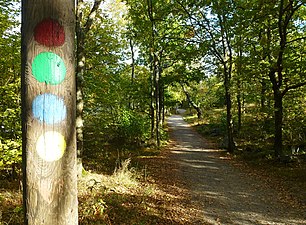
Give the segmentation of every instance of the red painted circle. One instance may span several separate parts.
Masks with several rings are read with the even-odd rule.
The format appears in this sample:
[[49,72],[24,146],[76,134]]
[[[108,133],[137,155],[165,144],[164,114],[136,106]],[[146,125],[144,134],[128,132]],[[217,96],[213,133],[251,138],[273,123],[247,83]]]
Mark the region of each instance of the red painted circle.
[[65,41],[65,34],[63,26],[60,25],[58,21],[51,19],[46,19],[37,24],[34,30],[34,38],[39,44],[44,45],[50,47],[54,47],[63,45]]

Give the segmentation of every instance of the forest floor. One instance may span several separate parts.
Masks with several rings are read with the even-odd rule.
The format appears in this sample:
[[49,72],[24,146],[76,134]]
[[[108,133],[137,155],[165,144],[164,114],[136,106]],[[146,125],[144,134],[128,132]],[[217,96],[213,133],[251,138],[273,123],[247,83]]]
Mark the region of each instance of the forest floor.
[[[164,186],[166,190],[177,196],[186,196],[174,204],[181,201],[181,213],[177,216],[186,222],[181,224],[244,224],[306,224],[305,185],[290,190],[300,190],[295,193],[291,193],[289,188],[276,177],[262,168],[254,168],[241,161],[231,157],[217,147],[215,143],[209,141],[201,136],[188,124],[183,119],[180,115],[174,115],[169,118],[168,123],[171,133],[171,142],[167,149],[164,153],[163,160],[151,162],[149,165],[159,183]],[[292,182],[289,186],[293,187],[296,183]]]
[[[260,224],[270,224],[285,225],[306,224],[306,168],[305,163],[290,165],[273,164],[272,161],[258,164],[250,163],[228,154],[220,149],[216,140],[199,135],[194,128],[184,121],[181,115],[174,115],[168,118],[170,141],[160,152],[148,149],[127,157],[132,159],[123,160],[114,172],[105,173],[106,166],[101,163],[106,160],[102,151],[93,150],[93,155],[84,162],[87,167],[83,177],[79,181],[79,224],[132,225],[154,225],[223,224],[235,225]],[[0,225],[23,224],[22,196],[20,180],[8,180],[0,177]]]

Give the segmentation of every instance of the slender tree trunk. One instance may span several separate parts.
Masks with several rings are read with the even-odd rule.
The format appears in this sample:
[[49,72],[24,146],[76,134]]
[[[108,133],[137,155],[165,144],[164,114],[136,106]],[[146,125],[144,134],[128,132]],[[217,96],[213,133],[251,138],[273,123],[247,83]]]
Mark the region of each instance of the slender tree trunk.
[[[82,161],[84,148],[83,121],[84,98],[83,91],[84,82],[85,62],[85,51],[84,47],[85,35],[82,29],[81,29],[77,27],[77,33],[76,31],[77,41],[76,62],[77,62],[76,71],[76,89],[77,97],[76,120],[76,124],[77,146],[77,158],[78,176],[82,175],[83,166]],[[76,22],[80,23],[80,20]]]
[[158,64],[158,72],[159,76],[158,85],[158,95],[159,107],[158,111],[159,115],[159,126],[161,130],[163,123],[163,105],[163,89],[162,76],[163,70],[161,60],[162,62],[162,51],[159,55]]
[[[239,93],[237,95],[237,99],[238,115],[238,123],[237,130],[238,128],[238,133],[240,133],[242,125],[242,104],[241,95],[241,91],[239,91]],[[239,86],[240,86],[240,82],[238,85],[238,90],[240,89]]]
[[155,134],[155,111],[154,98],[155,88],[154,84],[155,78],[154,69],[153,52],[150,56],[150,91],[150,110],[151,128],[151,138],[153,141]]
[[[134,85],[135,73],[135,58],[134,47],[132,39],[130,39],[129,44],[130,44],[131,56],[131,61],[132,59],[131,66],[131,81],[132,89]],[[130,109],[134,109],[134,105],[132,97],[132,95],[130,95],[129,98],[129,107]]]
[[164,98],[165,100],[164,95],[164,87],[163,82],[161,82],[160,89],[160,98],[159,96],[160,102],[160,112],[161,124],[164,124],[165,120],[165,111]]
[[226,67],[224,66],[224,77],[225,95],[226,100],[227,122],[227,126],[226,126],[228,142],[228,152],[233,153],[235,148],[233,131],[233,127],[232,114],[231,109],[232,111],[232,106],[230,90],[230,78]]
[[76,61],[77,65],[76,66],[76,90],[77,94],[76,125],[77,147],[77,160],[78,176],[82,176],[83,165],[82,161],[84,149],[84,137],[83,130],[84,124],[83,120],[84,98],[83,90],[84,84],[84,78],[86,58],[85,49],[85,44],[86,36],[90,29],[94,19],[97,11],[102,1],[103,0],[95,0],[90,12],[87,18],[84,26],[82,26],[82,20],[86,19],[83,17],[84,4],[84,0],[77,0],[76,19],[76,36],[77,42]]
[[160,145],[160,103],[159,99],[160,93],[159,95],[160,90],[159,86],[160,80],[159,76],[160,76],[158,69],[158,62],[157,57],[154,53],[154,65],[155,83],[154,81],[155,89],[155,119],[156,119],[155,123],[156,127],[155,126],[156,138],[156,143],[159,148]]
[[238,116],[238,127],[237,125],[238,134],[241,130],[242,124],[242,91],[241,82],[242,84],[241,79],[241,70],[242,66],[241,65],[241,61],[239,60],[240,61],[238,67],[238,74],[237,87],[238,91],[237,96],[237,100]]
[[282,135],[283,116],[283,107],[282,102],[283,98],[282,95],[279,90],[274,90],[274,112],[275,130],[275,134],[274,132],[275,137],[274,141],[275,157],[281,157],[283,154]]
[[[155,115],[156,119],[155,124],[156,125],[155,129],[156,143],[159,148],[160,144],[160,123],[159,110],[156,109],[159,109],[159,97],[156,97],[156,105],[157,103],[155,113],[156,113]],[[158,93],[156,93],[156,96],[158,96]]]
[[23,183],[24,224],[78,225],[76,146],[75,114],[76,110],[74,50],[75,28],[74,0],[47,0],[39,2],[35,0],[22,0],[22,109]]
[[267,90],[266,83],[265,79],[262,79],[261,84],[261,94],[260,98],[261,104],[261,111],[264,112],[266,108],[266,92]]
[[187,100],[192,107],[197,111],[197,115],[198,119],[201,119],[202,117],[202,111],[200,107],[192,100],[189,93],[183,84],[181,82],[181,86],[185,95],[186,95]]
[[153,10],[153,4],[152,0],[147,0],[148,12],[148,16],[150,20],[151,24],[151,39],[150,48],[151,80],[151,136],[153,139],[155,135],[156,146],[160,146],[160,132],[159,123],[160,119],[159,114],[159,74],[157,70],[158,66],[158,59],[156,54],[156,50],[155,35],[156,31],[154,15]]
[[242,104],[241,100],[242,92],[242,72],[242,38],[240,35],[239,40],[239,50],[237,70],[238,70],[237,73],[238,77],[237,84],[238,93],[237,94],[237,98],[238,116],[238,124],[237,129],[239,134],[240,133],[242,125]]

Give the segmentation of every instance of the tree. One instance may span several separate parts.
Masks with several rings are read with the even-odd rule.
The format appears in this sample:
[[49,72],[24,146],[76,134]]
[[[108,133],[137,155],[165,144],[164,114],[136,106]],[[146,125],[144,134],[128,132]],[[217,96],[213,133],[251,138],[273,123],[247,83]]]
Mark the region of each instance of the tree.
[[92,7],[87,15],[85,14],[86,8],[87,3],[82,0],[77,0],[76,19],[76,37],[77,41],[76,48],[76,65],[77,63],[76,72],[77,96],[76,126],[77,140],[78,167],[78,175],[81,175],[83,167],[82,162],[82,156],[84,149],[83,124],[84,96],[83,92],[84,84],[84,76],[86,60],[85,47],[86,37],[91,28],[102,0],[95,0]]
[[269,76],[272,86],[274,97],[274,108],[275,136],[274,144],[275,156],[279,157],[283,155],[282,144],[282,137],[283,115],[283,98],[288,91],[296,89],[306,84],[304,81],[296,83],[289,83],[290,78],[288,77],[286,81],[283,76],[287,73],[284,70],[284,62],[285,52],[288,48],[288,45],[292,42],[299,41],[295,39],[288,40],[290,29],[293,24],[293,17],[294,15],[304,3],[301,1],[290,1],[280,0],[278,7],[278,17],[277,21],[278,27],[278,39],[279,41],[277,55],[274,61],[272,58],[270,61],[271,68],[270,66]]
[[[264,17],[258,19],[258,22],[265,24],[265,33],[261,38],[261,46],[264,52],[263,59],[265,60],[268,71],[268,77],[272,86],[274,105],[274,149],[275,157],[281,157],[283,154],[283,99],[288,92],[306,85],[306,82],[302,80],[305,76],[305,71],[301,68],[295,68],[294,64],[290,64],[291,58],[296,58],[296,53],[299,54],[300,50],[298,50],[297,43],[303,43],[305,38],[299,28],[300,24],[298,16],[299,11],[303,11],[305,7],[305,3],[302,1],[289,0],[291,1],[280,0],[275,3],[271,4],[266,3],[262,4],[258,10],[258,15],[264,15]],[[296,66],[300,66],[301,64],[297,62]],[[301,59],[297,57],[296,62]],[[299,72],[298,76],[295,75]]]
[[183,11],[187,17],[185,23],[190,24],[195,28],[195,36],[193,40],[195,42],[202,48],[203,54],[208,54],[212,56],[212,63],[218,62],[218,73],[222,74],[225,90],[227,125],[227,148],[229,152],[233,152],[235,147],[234,141],[234,137],[232,115],[231,83],[233,63],[233,40],[234,34],[231,27],[234,23],[235,13],[234,6],[231,1],[215,1],[211,3],[204,4],[201,2],[189,2],[177,1]]
[[17,169],[20,169],[21,159],[21,136],[20,105],[20,67],[16,65],[20,64],[20,34],[17,30],[18,23],[15,18],[18,14],[18,10],[13,9],[13,1],[0,2],[0,68],[1,72],[0,87],[0,131],[0,170],[8,170],[13,177],[17,175]]
[[59,0],[45,1],[39,4],[35,0],[22,1],[22,99],[23,165],[24,179],[23,192],[25,224],[52,224],[69,225],[78,223],[77,195],[76,139],[75,116],[76,108],[74,62],[75,15],[74,10],[74,1]]
[[146,65],[150,68],[151,74],[150,79],[151,85],[150,89],[151,93],[150,115],[151,119],[151,130],[152,138],[155,139],[157,146],[160,142],[160,132],[164,118],[165,106],[165,89],[171,79],[168,79],[167,68],[172,67],[176,61],[179,61],[183,54],[185,46],[184,40],[182,39],[188,31],[190,31],[189,27],[182,27],[180,24],[178,12],[174,6],[173,1],[154,1],[150,0],[143,2],[129,0],[127,3],[129,7],[129,12],[131,31],[134,35],[130,35],[138,45],[141,51],[141,57],[143,57]]

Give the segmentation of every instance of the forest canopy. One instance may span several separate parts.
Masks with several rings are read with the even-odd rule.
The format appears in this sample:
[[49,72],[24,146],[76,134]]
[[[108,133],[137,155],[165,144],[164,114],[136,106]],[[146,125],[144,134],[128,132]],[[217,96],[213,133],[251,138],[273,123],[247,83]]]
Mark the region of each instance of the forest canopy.
[[[84,108],[80,125],[83,129],[84,153],[87,149],[102,148],[108,144],[114,145],[137,146],[151,145],[160,146],[163,139],[165,117],[180,107],[188,108],[198,116],[203,131],[220,135],[225,148],[230,152],[253,149],[267,150],[269,157],[279,157],[291,153],[305,153],[306,131],[305,79],[306,75],[306,6],[304,1],[292,0],[262,1],[240,1],[220,0],[216,1],[174,0],[147,0],[143,1],[133,0],[117,1],[84,1],[80,8],[82,15],[77,22],[77,31],[82,31],[83,44],[77,46],[76,55],[81,51],[84,62],[81,77],[77,76],[82,86]],[[16,168],[20,168],[21,158],[20,84],[20,8],[14,0],[0,2],[0,69],[1,73],[0,84],[0,169],[14,172]],[[91,14],[96,3],[96,14]]]

